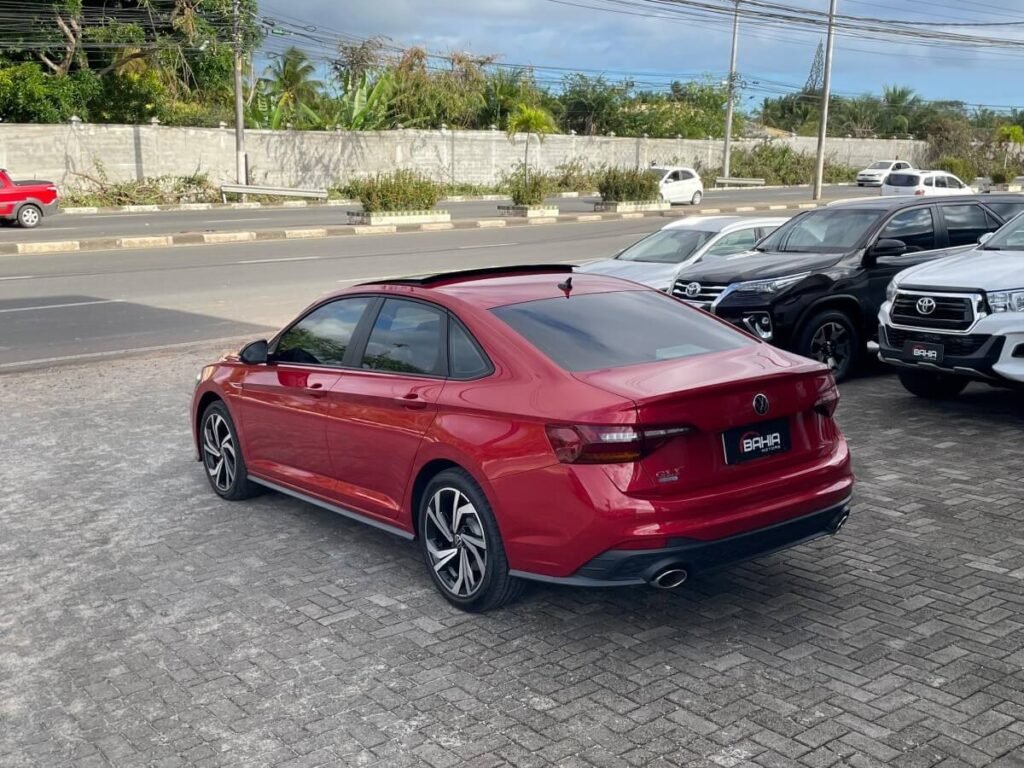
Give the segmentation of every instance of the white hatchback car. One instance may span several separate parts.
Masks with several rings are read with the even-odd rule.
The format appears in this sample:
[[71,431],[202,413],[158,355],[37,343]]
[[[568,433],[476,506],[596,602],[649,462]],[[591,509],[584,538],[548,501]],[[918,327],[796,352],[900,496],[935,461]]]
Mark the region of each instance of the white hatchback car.
[[886,196],[908,195],[921,196],[975,194],[976,190],[966,184],[954,175],[944,171],[931,171],[910,170],[897,173],[891,173],[886,179],[881,188],[881,195]]
[[908,171],[913,169],[911,164],[905,161],[891,160],[876,161],[870,166],[860,171],[857,175],[856,181],[858,186],[882,186],[887,176],[891,173],[902,171]]
[[700,204],[703,198],[704,190],[700,175],[693,168],[669,166],[652,166],[649,170],[652,174],[656,174],[659,180],[660,192],[663,200],[670,203],[687,203],[695,206]]

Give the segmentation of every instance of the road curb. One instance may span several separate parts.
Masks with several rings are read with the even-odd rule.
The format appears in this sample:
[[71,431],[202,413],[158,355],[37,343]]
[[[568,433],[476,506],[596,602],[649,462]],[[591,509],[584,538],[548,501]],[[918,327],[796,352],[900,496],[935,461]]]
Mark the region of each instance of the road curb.
[[[84,215],[132,213],[177,212],[212,210],[286,209],[299,208],[338,207],[343,206],[358,205],[360,201],[351,199],[331,199],[320,202],[312,202],[305,200],[289,200],[276,203],[246,202],[218,203],[209,202],[150,205],[132,205],[107,207],[87,206],[76,206],[62,207],[60,212],[66,215]],[[509,195],[489,194],[487,195],[454,195],[441,198],[439,203],[454,202],[486,202],[509,200]],[[587,191],[558,192],[552,196],[561,199],[595,197],[600,196],[597,191]]]
[[[358,205],[360,201],[349,199],[333,199],[320,202],[312,202],[304,200],[290,200],[277,203],[245,202],[219,203],[206,202],[165,205],[132,205],[107,207],[87,206],[70,206],[59,209],[65,215],[85,215],[131,213],[177,212],[209,210],[228,210],[314,208]],[[489,195],[454,195],[442,198],[438,203],[465,202],[487,202],[509,200],[509,195],[487,194]],[[551,197],[563,199],[574,199],[600,196],[597,191],[590,190],[582,191],[557,192]],[[808,184],[793,186],[768,186],[755,188],[759,190],[797,189],[809,188]],[[721,191],[749,191],[749,187],[722,187],[717,189]],[[851,183],[839,183],[828,186],[840,187],[855,186]]]
[[35,241],[16,243],[0,243],[0,255],[42,254],[121,249],[130,250],[282,240],[316,239],[387,234],[515,227],[520,226],[589,223],[657,218],[670,219],[722,214],[808,210],[819,207],[820,203],[797,203],[790,205],[770,205],[699,209],[686,208],[666,211],[615,213],[573,213],[541,218],[493,218],[456,220],[452,222],[411,225],[349,225],[214,232],[190,232],[168,235],[83,238],[79,240]]

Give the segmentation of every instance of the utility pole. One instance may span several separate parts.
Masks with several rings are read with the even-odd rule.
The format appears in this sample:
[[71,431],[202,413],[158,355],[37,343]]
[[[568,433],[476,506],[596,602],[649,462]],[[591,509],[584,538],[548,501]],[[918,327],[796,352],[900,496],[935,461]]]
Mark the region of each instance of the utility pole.
[[732,128],[733,124],[735,95],[738,46],[740,15],[740,0],[735,0],[735,11],[732,38],[730,69],[728,85],[728,100],[726,116],[723,158],[723,177],[730,178],[731,149]]
[[830,0],[827,37],[825,55],[821,110],[817,147],[816,172],[812,200],[818,200],[822,199],[822,188],[824,169],[825,151],[831,84],[832,65],[834,42],[835,20],[837,5],[837,0]]
[[247,184],[247,174],[244,144],[244,118],[242,73],[243,63],[241,13],[240,0],[233,0],[234,46],[234,69],[235,115],[236,159],[236,179],[238,184]]

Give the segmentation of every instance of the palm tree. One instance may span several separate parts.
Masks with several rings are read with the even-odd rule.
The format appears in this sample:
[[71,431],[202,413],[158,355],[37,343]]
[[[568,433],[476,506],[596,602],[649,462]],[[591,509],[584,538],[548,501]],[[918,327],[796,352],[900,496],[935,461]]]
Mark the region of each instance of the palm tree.
[[276,58],[266,72],[264,79],[276,103],[275,110],[283,114],[294,115],[298,113],[308,114],[312,112],[312,107],[320,99],[323,83],[315,78],[316,69],[304,52],[294,47],[290,47]]
[[552,133],[556,130],[556,125],[551,115],[542,108],[519,103],[508,119],[506,130],[509,140],[514,143],[516,135],[520,133],[526,134],[524,161],[524,173],[528,178],[529,172],[529,148],[531,135],[536,135],[541,143],[545,135]]
[[525,70],[517,68],[512,70],[500,69],[488,74],[484,89],[485,107],[481,114],[483,127],[493,124],[503,128],[516,103],[522,100],[524,92],[528,90],[529,80]]
[[921,100],[911,88],[892,86],[884,86],[883,91],[882,106],[885,113],[882,117],[882,121],[885,125],[885,133],[894,134],[907,134],[914,115],[921,106]]

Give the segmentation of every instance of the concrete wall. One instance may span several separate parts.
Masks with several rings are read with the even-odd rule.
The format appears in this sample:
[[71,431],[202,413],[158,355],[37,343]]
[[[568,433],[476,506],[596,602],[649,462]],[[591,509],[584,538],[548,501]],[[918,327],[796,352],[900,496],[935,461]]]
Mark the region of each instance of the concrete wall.
[[[254,130],[245,133],[251,183],[292,186],[324,187],[352,177],[401,168],[414,168],[438,180],[484,184],[496,182],[504,172],[523,158],[525,137],[518,137],[514,144],[498,131],[279,132]],[[94,175],[99,164],[111,179],[135,179],[166,174],[177,175],[206,172],[214,182],[234,181],[234,132],[230,129],[81,124],[53,125],[0,124],[0,165],[17,177],[51,179],[68,188],[82,186],[87,182],[80,174]],[[552,172],[560,164],[576,160],[593,167],[608,165],[632,167],[669,162],[713,168],[721,164],[722,141],[569,136],[548,136],[543,143],[531,139],[530,165]],[[826,151],[838,162],[859,168],[876,160],[898,158],[921,163],[926,147],[924,142],[896,140],[830,139]],[[781,140],[803,153],[814,154],[815,139],[798,137]],[[738,141],[737,146],[752,146],[756,141]]]

